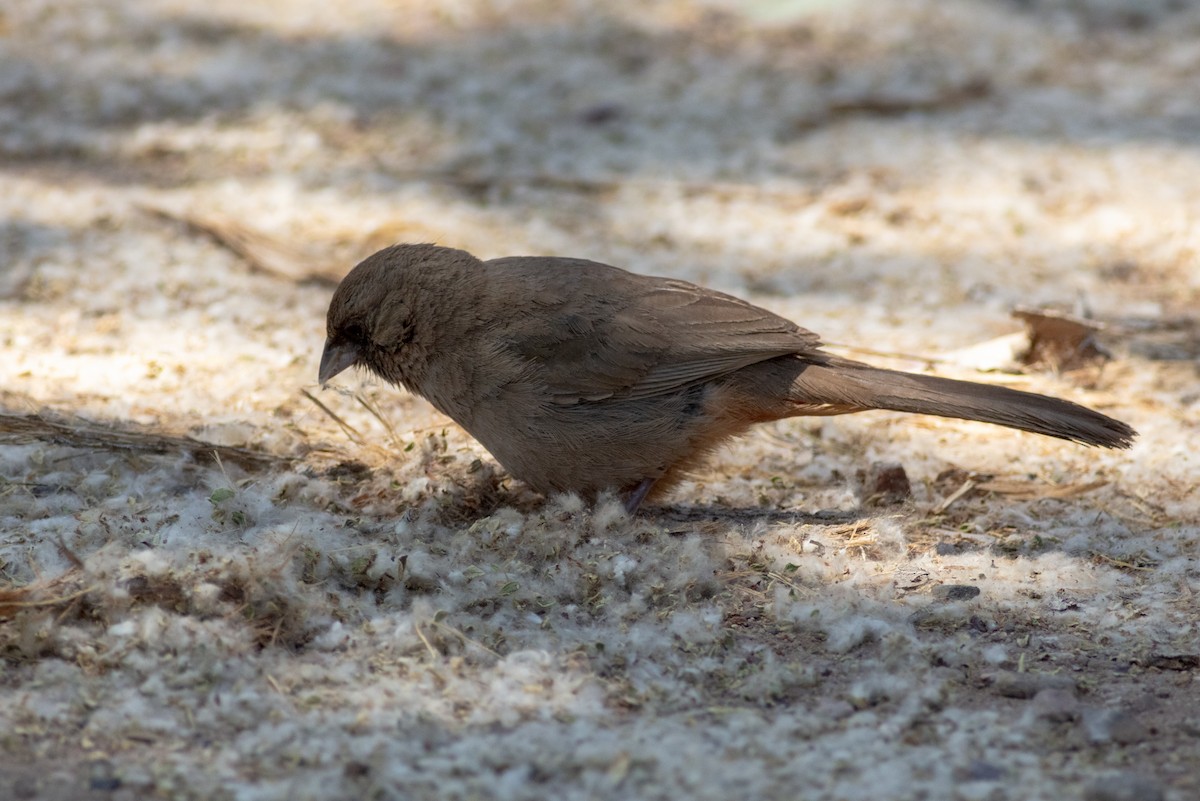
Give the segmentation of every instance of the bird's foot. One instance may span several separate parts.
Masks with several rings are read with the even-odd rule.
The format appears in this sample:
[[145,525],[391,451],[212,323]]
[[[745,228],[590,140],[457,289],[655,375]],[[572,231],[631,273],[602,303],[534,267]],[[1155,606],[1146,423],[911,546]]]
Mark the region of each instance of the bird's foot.
[[656,479],[647,478],[643,480],[632,489],[626,497],[625,506],[627,513],[631,515],[635,514],[640,505],[649,493],[656,482]]

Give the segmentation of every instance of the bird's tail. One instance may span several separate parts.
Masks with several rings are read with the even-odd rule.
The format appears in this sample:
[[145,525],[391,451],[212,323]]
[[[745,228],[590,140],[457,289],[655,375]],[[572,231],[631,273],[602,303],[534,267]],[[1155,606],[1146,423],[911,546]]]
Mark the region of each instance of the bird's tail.
[[1137,434],[1129,425],[1088,408],[1065,400],[998,386],[876,368],[854,362],[838,360],[828,364],[810,363],[793,379],[792,390],[794,401],[805,405],[828,405],[833,413],[842,410],[880,409],[986,422],[1093,446],[1124,449],[1130,447]]

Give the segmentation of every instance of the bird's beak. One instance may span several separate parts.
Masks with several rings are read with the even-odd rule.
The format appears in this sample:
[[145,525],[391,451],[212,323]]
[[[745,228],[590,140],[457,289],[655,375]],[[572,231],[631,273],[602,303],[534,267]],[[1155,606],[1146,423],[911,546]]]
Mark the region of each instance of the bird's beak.
[[361,355],[357,346],[349,343],[335,344],[327,340],[325,344],[320,362],[318,380],[323,387],[330,379],[358,362]]

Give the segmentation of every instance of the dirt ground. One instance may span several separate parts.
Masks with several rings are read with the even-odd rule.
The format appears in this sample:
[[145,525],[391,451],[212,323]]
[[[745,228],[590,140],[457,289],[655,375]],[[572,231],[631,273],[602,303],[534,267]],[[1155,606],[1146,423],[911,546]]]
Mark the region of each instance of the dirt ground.
[[[986,0],[621,2],[318,0],[8,0],[0,10],[0,798],[28,799],[678,799],[1190,801],[1200,796],[1200,375],[1200,3],[1183,0]],[[1009,385],[1070,398],[1130,422],[1141,434],[1131,451],[1102,452],[978,424],[881,413],[782,422],[758,428],[659,504],[630,520],[614,499],[541,498],[508,477],[474,441],[418,398],[353,373],[321,392],[315,376],[331,287],[357,260],[394,241],[433,241],[490,256],[568,254],[703,283],[750,299],[820,333],[836,352],[889,366]],[[1084,323],[1085,342],[1022,359],[1020,307],[1056,310]],[[910,492],[872,479],[884,464],[901,464]]]

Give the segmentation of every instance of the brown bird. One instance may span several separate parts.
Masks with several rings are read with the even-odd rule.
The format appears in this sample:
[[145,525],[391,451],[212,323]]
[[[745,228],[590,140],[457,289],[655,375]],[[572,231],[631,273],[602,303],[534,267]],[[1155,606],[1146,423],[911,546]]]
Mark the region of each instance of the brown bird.
[[818,336],[779,316],[737,298],[680,280],[639,275],[605,264],[570,258],[516,257],[481,261],[467,252],[430,245],[399,244],[379,251],[356,266],[337,287],[327,314],[327,337],[318,373],[321,384],[356,364],[425,398],[476,438],[510,473],[541,492],[572,491],[591,497],[608,488],[622,493],[631,512],[647,497],[670,489],[718,445],[757,423],[801,415],[830,415],[880,409],[982,421],[1091,445],[1127,449],[1136,435],[1127,424],[1065,400],[995,386],[877,368],[824,353]]

